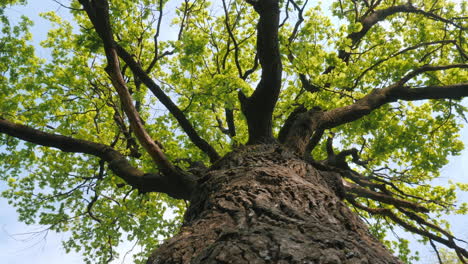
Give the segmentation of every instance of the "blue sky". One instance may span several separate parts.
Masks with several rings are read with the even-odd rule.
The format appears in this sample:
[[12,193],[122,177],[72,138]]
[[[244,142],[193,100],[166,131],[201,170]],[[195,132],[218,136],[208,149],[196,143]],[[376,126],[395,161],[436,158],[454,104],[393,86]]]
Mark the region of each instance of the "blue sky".
[[[67,234],[58,234],[54,232],[48,232],[46,236],[43,232],[36,236],[29,234],[44,229],[40,226],[27,226],[17,221],[17,215],[14,208],[8,204],[6,200],[0,198],[0,262],[8,264],[20,264],[32,262],[36,264],[44,264],[67,263],[72,264],[79,263],[83,263],[80,255],[74,252],[67,254],[61,246],[61,240],[65,239]],[[51,0],[30,0],[31,3],[26,7],[12,8],[8,10],[9,14],[16,16],[25,15],[31,18],[36,24],[32,31],[34,34],[34,43],[38,44],[41,40],[45,39],[48,29],[48,25],[38,14],[46,11],[53,10],[57,12],[61,15],[66,15],[67,11],[63,8],[59,6]],[[444,184],[449,180],[453,180],[466,183],[468,180],[468,150],[464,150],[461,156],[452,157],[449,164],[442,169],[442,176],[436,182],[440,184]],[[467,216],[460,216],[454,217],[452,216],[448,218],[452,225],[452,229],[457,236],[468,241],[468,229],[466,228]],[[428,248],[413,243],[411,247],[420,251],[422,258],[419,263],[432,263],[434,260],[434,255]],[[462,139],[468,147],[468,128],[463,128],[461,135]],[[468,202],[468,194],[464,193],[460,198],[461,201]],[[47,57],[47,52],[39,50],[38,55],[42,57]],[[4,183],[0,181],[0,192],[6,188]],[[407,234],[405,237],[412,239],[413,235]],[[123,263],[119,259],[113,263]],[[132,263],[129,259],[124,263]],[[465,100],[465,105],[468,105],[468,100]],[[26,235],[19,234],[30,233]],[[125,246],[121,248],[124,250]]]

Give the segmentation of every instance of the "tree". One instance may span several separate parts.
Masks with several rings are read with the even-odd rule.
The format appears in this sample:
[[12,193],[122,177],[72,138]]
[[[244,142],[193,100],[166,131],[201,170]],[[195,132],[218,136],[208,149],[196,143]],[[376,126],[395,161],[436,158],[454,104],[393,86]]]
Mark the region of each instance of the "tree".
[[[61,4],[69,8],[75,22],[68,22],[52,12],[42,15],[55,25],[42,45],[51,51],[51,60],[38,59],[31,44],[30,19],[24,18],[18,23],[11,23],[3,11],[8,5],[21,2],[9,0],[0,4],[2,12],[0,105],[1,176],[10,186],[2,195],[18,208],[20,219],[26,223],[39,223],[54,231],[71,231],[71,238],[63,243],[66,249],[82,251],[87,262],[110,262],[117,254],[115,247],[125,238],[142,247],[141,262],[157,247],[146,263],[388,263],[411,262],[407,241],[389,242],[385,234],[396,225],[421,236],[422,240],[436,248],[437,243],[449,247],[464,264],[468,253],[441,217],[449,213],[466,214],[467,204],[456,205],[456,190],[468,191],[468,184],[452,183],[446,187],[430,185],[449,156],[459,154],[464,145],[457,138],[466,109],[460,101],[468,95],[467,32],[466,3],[424,0],[414,1],[336,1],[331,6],[331,14],[303,0],[233,0],[131,1],[79,0]],[[177,216],[173,221],[163,217],[165,211],[171,209]]]

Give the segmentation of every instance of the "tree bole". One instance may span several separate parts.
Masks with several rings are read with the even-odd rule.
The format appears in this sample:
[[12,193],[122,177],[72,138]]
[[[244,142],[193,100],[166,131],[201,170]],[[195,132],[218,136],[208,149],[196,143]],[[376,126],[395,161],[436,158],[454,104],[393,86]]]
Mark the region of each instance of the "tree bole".
[[330,178],[333,172],[320,171],[279,145],[268,144],[245,147],[227,155],[210,169],[199,181],[199,187],[191,200],[191,204],[186,213],[184,223],[179,234],[168,240],[156,250],[148,260],[147,264],[170,263],[335,263],[402,263],[369,234],[365,225],[339,198]]

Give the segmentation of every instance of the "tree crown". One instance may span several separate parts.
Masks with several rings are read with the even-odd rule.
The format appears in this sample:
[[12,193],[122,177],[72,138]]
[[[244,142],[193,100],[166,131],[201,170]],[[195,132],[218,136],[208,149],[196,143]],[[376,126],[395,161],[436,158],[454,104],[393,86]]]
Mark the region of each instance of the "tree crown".
[[[446,186],[431,186],[450,156],[459,154],[464,147],[458,136],[466,110],[460,99],[468,95],[467,32],[467,2],[433,1],[335,1],[327,8],[300,0],[229,0],[132,1],[76,0],[65,3],[74,21],[68,21],[53,12],[42,14],[53,26],[41,47],[51,52],[47,58],[39,58],[31,41],[31,21],[25,17],[12,22],[5,11],[11,5],[26,2],[10,0],[0,4],[2,32],[0,36],[0,94],[0,176],[10,187],[2,193],[18,210],[21,222],[42,224],[55,231],[71,231],[71,238],[63,243],[66,249],[83,251],[88,262],[97,257],[103,262],[115,256],[114,247],[125,238],[143,246],[142,256],[177,229],[186,204],[181,199],[189,199],[200,171],[243,144],[281,143],[316,165],[331,166],[349,171],[346,200],[365,218],[372,218],[371,231],[383,241],[388,229],[397,224],[420,235],[431,245],[436,241],[454,249],[460,258],[468,256],[446,229],[449,225],[439,218],[446,214],[466,214],[467,204],[456,205],[456,190],[468,191],[468,184],[452,183]],[[410,263],[406,241],[400,240],[397,247],[402,258]],[[176,219],[168,220],[163,216],[168,209],[175,213]]]

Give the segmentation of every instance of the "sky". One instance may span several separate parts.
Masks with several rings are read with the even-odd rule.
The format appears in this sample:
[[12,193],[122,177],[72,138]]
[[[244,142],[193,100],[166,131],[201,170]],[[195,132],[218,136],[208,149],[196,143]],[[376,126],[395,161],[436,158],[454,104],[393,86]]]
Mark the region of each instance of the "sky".
[[[9,264],[21,264],[33,262],[36,264],[60,264],[64,263],[73,264],[79,264],[83,263],[82,256],[78,253],[74,252],[66,253],[61,244],[61,242],[67,238],[67,234],[52,232],[54,231],[42,232],[45,226],[29,226],[18,221],[18,215],[15,210],[15,208],[8,204],[6,199],[0,199],[0,263]],[[7,14],[18,18],[23,15],[29,17],[35,24],[31,31],[33,34],[33,43],[38,47],[41,41],[46,39],[47,33],[51,25],[38,14],[48,11],[54,11],[58,14],[65,17],[69,16],[68,10],[60,6],[52,0],[29,0],[29,4],[26,6],[7,8]],[[48,58],[48,52],[42,49],[37,48],[36,52],[39,57]],[[112,263],[132,263],[128,258],[123,262],[121,258]],[[6,189],[6,184],[0,181],[0,192]],[[121,252],[127,252],[124,245]]]
[[[74,264],[83,263],[82,259],[80,254],[72,252],[67,254],[61,246],[61,241],[66,238],[66,234],[58,234],[54,232],[40,232],[34,235],[34,233],[45,228],[38,226],[28,226],[22,223],[18,222],[17,215],[14,208],[8,204],[5,199],[0,199],[0,262],[7,264],[22,264],[34,260],[34,264],[52,264],[65,263]],[[26,15],[31,18],[36,23],[32,31],[34,34],[34,43],[37,44],[46,37],[47,31],[49,26],[47,22],[38,16],[39,13],[51,10],[55,11],[60,15],[67,16],[67,11],[58,5],[52,0],[30,0],[31,3],[26,7],[16,8],[9,8],[8,13],[14,16]],[[438,184],[443,184],[450,180],[468,183],[468,149],[465,149],[460,156],[450,158],[449,164],[444,167],[441,172],[441,176],[437,181]],[[466,228],[467,216],[452,216],[448,218],[452,226],[454,233],[460,238],[468,240],[468,229]],[[420,252],[421,259],[418,263],[425,264],[430,263],[434,263],[434,254],[428,247],[412,243],[411,248]],[[461,132],[461,139],[468,147],[468,124]],[[460,201],[468,202],[468,193],[465,193],[460,197]],[[112,263],[132,263],[128,257],[124,262],[120,259]],[[38,50],[38,55],[42,57],[47,57],[47,52]],[[404,237],[414,241],[416,237],[407,233]],[[5,190],[6,186],[3,182],[0,182],[0,191]],[[125,245],[121,247],[123,252],[125,249]],[[465,100],[465,105],[468,105],[468,100]]]

